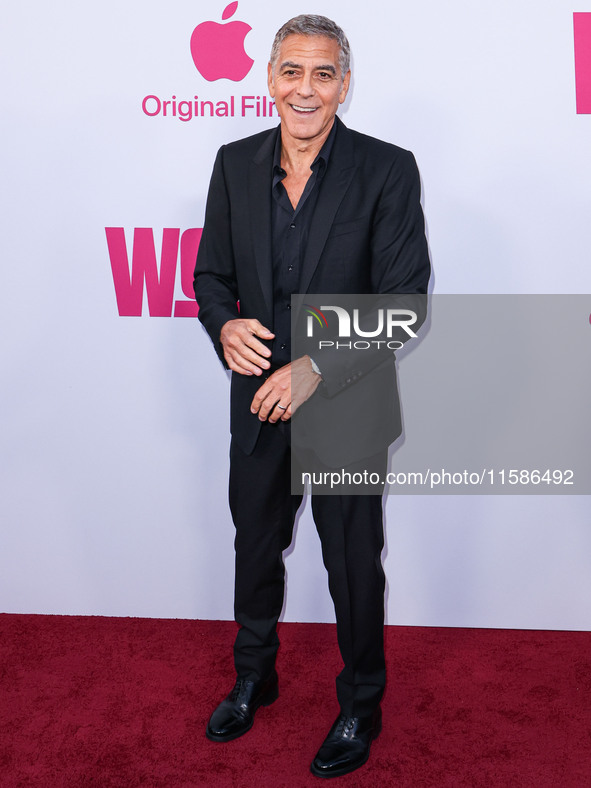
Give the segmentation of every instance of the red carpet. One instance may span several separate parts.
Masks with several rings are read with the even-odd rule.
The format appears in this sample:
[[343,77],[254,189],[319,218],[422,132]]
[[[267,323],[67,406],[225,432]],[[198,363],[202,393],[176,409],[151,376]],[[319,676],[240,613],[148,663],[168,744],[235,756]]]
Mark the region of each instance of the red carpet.
[[[0,785],[4,788],[87,788],[171,788],[197,786],[216,788],[295,788],[328,784],[308,773],[310,762],[337,712],[334,699],[334,676],[340,665],[333,625],[283,624],[280,630],[282,645],[279,658],[280,698],[273,706],[259,710],[252,732],[228,745],[208,742],[203,734],[209,712],[233,684],[231,649],[236,626],[228,622],[7,615],[0,615]],[[404,788],[481,786],[485,788],[586,788],[591,785],[591,633],[390,627],[386,630],[389,683],[384,703],[384,729],[366,767],[329,784],[354,788],[392,786]]]

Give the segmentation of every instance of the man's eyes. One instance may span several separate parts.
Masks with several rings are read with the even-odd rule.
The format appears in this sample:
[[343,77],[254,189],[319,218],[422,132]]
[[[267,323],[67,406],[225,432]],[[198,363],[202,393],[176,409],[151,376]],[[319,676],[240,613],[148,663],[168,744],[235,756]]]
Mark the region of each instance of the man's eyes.
[[[333,79],[335,75],[329,72],[320,71],[322,72],[316,72],[315,76],[323,80],[328,80]],[[282,76],[291,77],[298,77],[301,75],[300,72],[294,69],[287,69],[282,72]]]

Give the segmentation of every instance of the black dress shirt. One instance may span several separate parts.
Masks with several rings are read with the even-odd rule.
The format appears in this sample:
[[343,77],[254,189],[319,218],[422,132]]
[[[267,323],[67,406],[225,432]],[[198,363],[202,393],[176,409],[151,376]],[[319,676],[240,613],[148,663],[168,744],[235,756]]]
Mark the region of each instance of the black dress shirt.
[[274,319],[273,330],[275,337],[272,348],[272,370],[291,362],[291,295],[299,292],[300,276],[312,219],[319,196],[320,185],[326,171],[338,126],[335,122],[321,150],[311,165],[311,174],[295,209],[292,205],[282,182],[287,173],[281,166],[281,133],[277,135],[274,156],[272,190],[272,234]]

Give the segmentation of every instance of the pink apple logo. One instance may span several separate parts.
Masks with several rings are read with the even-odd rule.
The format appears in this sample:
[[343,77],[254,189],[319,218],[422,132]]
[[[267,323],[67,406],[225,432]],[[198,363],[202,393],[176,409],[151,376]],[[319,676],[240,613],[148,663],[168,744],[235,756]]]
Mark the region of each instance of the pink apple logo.
[[[235,81],[244,79],[255,61],[247,55],[244,49],[244,39],[252,28],[244,22],[235,21],[227,24],[221,24],[211,21],[200,23],[193,31],[190,43],[193,60],[197,69],[204,78],[209,81],[215,81],[223,78]],[[228,19],[237,11],[238,4],[237,0],[228,5],[223,11],[222,20]]]

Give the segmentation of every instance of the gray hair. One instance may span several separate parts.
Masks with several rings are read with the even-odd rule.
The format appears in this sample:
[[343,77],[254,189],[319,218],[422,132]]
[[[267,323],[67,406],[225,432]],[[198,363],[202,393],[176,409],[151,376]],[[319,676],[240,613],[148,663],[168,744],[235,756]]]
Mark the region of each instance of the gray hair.
[[350,67],[350,46],[344,31],[334,22],[326,17],[318,15],[300,15],[291,19],[280,28],[275,37],[272,46],[270,57],[271,66],[273,73],[279,56],[279,51],[282,43],[289,35],[322,36],[335,40],[339,47],[339,65],[341,72],[341,80],[343,80]]

